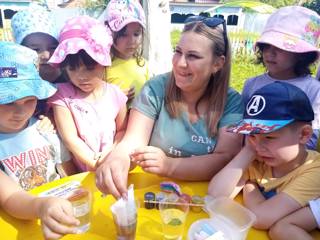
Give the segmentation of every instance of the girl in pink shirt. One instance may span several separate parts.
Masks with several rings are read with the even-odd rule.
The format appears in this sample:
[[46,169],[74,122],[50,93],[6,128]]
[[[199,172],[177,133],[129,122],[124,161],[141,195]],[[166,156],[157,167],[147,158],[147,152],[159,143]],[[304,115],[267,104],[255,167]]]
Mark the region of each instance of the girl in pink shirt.
[[99,164],[99,160],[108,154],[114,145],[121,138],[126,126],[126,104],[127,98],[117,86],[104,82],[104,75],[105,67],[111,65],[110,52],[110,48],[112,44],[112,38],[110,30],[105,26],[94,19],[87,16],[80,16],[68,20],[60,33],[59,40],[59,44],[49,62],[53,65],[59,66],[66,74],[70,82],[58,84],[58,91],[53,97],[49,99],[49,103],[53,108],[54,116],[57,128],[66,146],[73,155],[75,163],[80,171],[94,171]]

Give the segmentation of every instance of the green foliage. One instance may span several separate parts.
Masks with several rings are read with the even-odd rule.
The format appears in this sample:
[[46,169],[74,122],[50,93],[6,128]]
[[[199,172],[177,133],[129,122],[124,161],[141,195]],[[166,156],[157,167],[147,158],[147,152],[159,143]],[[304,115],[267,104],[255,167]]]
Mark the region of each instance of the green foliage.
[[307,2],[303,4],[303,6],[313,10],[317,12],[319,15],[320,13],[320,0],[311,0],[307,1]]
[[105,8],[110,0],[96,0],[94,1],[90,0],[86,0],[84,4],[84,8],[88,9],[90,11],[95,11],[102,8]]
[[175,30],[171,31],[171,44],[174,49],[177,44],[179,40],[180,36],[180,31],[178,30]]

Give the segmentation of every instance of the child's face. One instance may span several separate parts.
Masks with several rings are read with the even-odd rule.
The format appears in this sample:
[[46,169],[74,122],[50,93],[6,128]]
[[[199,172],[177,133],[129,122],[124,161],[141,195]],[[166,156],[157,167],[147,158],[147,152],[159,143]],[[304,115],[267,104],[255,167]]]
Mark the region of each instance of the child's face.
[[24,38],[22,45],[23,45],[34,50],[38,53],[39,61],[39,71],[41,78],[50,82],[54,82],[59,76],[61,71],[57,68],[52,67],[52,66],[47,63],[54,51],[58,45],[58,41],[50,35],[42,33],[32,33]]
[[287,126],[273,132],[265,134],[254,134],[249,136],[249,140],[254,147],[257,153],[257,159],[272,167],[280,167],[288,163],[297,159],[300,150],[301,128],[296,128],[292,126]]
[[70,80],[73,84],[74,85],[81,90],[86,93],[89,93],[93,91],[99,86],[100,86],[102,81],[103,81],[104,72],[104,68],[102,65],[98,64],[94,65],[96,66],[89,67],[85,67],[87,66],[82,63],[79,64],[81,65],[77,68],[73,68],[69,66],[66,67],[66,71]]
[[126,25],[126,29],[122,36],[119,37],[114,44],[114,48],[116,49],[116,56],[123,59],[127,59],[132,58],[134,54],[142,43],[142,41],[143,33],[141,25],[138,23],[128,23],[130,24]]
[[0,105],[0,132],[3,133],[15,133],[20,131],[24,129],[27,125],[29,120],[33,114],[35,110],[37,102],[37,98],[33,96],[29,96],[31,97],[26,97],[18,100],[14,102],[8,104]]
[[286,51],[278,48],[271,45],[266,44],[263,49],[262,54],[263,57],[263,61],[268,71],[270,76],[277,79],[284,80],[296,77],[295,73],[294,72],[294,66],[295,66],[297,62],[297,58],[295,53]]

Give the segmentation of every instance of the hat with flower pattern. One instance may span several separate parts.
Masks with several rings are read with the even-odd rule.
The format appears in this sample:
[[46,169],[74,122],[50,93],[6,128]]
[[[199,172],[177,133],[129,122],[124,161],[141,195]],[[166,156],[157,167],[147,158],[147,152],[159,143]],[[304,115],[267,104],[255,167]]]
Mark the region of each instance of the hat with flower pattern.
[[143,9],[138,0],[111,0],[108,4],[106,14],[106,22],[107,20],[109,26],[112,30],[113,31],[117,32],[119,31],[128,24],[134,22],[139,22],[144,29],[146,26],[145,14]]
[[52,56],[48,62],[53,65],[58,66],[62,62],[63,62],[67,55],[72,54],[77,54],[80,50],[84,50],[92,59],[103,66],[110,66],[111,64],[110,49],[113,42],[112,38],[112,34],[109,28],[97,20],[88,16],[78,16],[68,20],[62,29],[59,36],[59,44]]
[[11,21],[11,25],[14,39],[16,43],[21,44],[25,37],[33,33],[41,32],[49,35],[56,39],[58,35],[58,31],[54,22],[54,19],[52,14],[44,8],[38,5],[33,5],[23,10],[19,11],[12,17]]
[[265,26],[261,36],[258,40],[257,43],[269,44],[286,51],[297,53],[316,52],[320,53],[319,46],[320,48],[320,16],[316,12],[304,7],[298,6],[286,6],[279,9],[272,14],[269,18]]

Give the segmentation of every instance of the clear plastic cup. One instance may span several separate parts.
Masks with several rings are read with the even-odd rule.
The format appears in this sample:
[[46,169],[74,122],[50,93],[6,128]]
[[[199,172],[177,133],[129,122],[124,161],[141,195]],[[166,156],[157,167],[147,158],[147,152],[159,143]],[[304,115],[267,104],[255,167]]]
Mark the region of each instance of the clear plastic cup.
[[[245,239],[250,228],[255,221],[257,217],[250,210],[244,207],[240,204],[233,200],[228,198],[216,198],[211,201],[207,202],[205,207],[208,212],[210,216],[210,220],[209,223],[215,230],[220,231],[224,233],[226,239],[241,240]],[[194,238],[188,238],[191,240]]]
[[182,239],[184,227],[187,215],[189,211],[189,207],[188,203],[185,199],[178,197],[167,197],[160,201],[159,205],[160,215],[162,220],[163,234],[163,239],[168,240],[180,240]]

